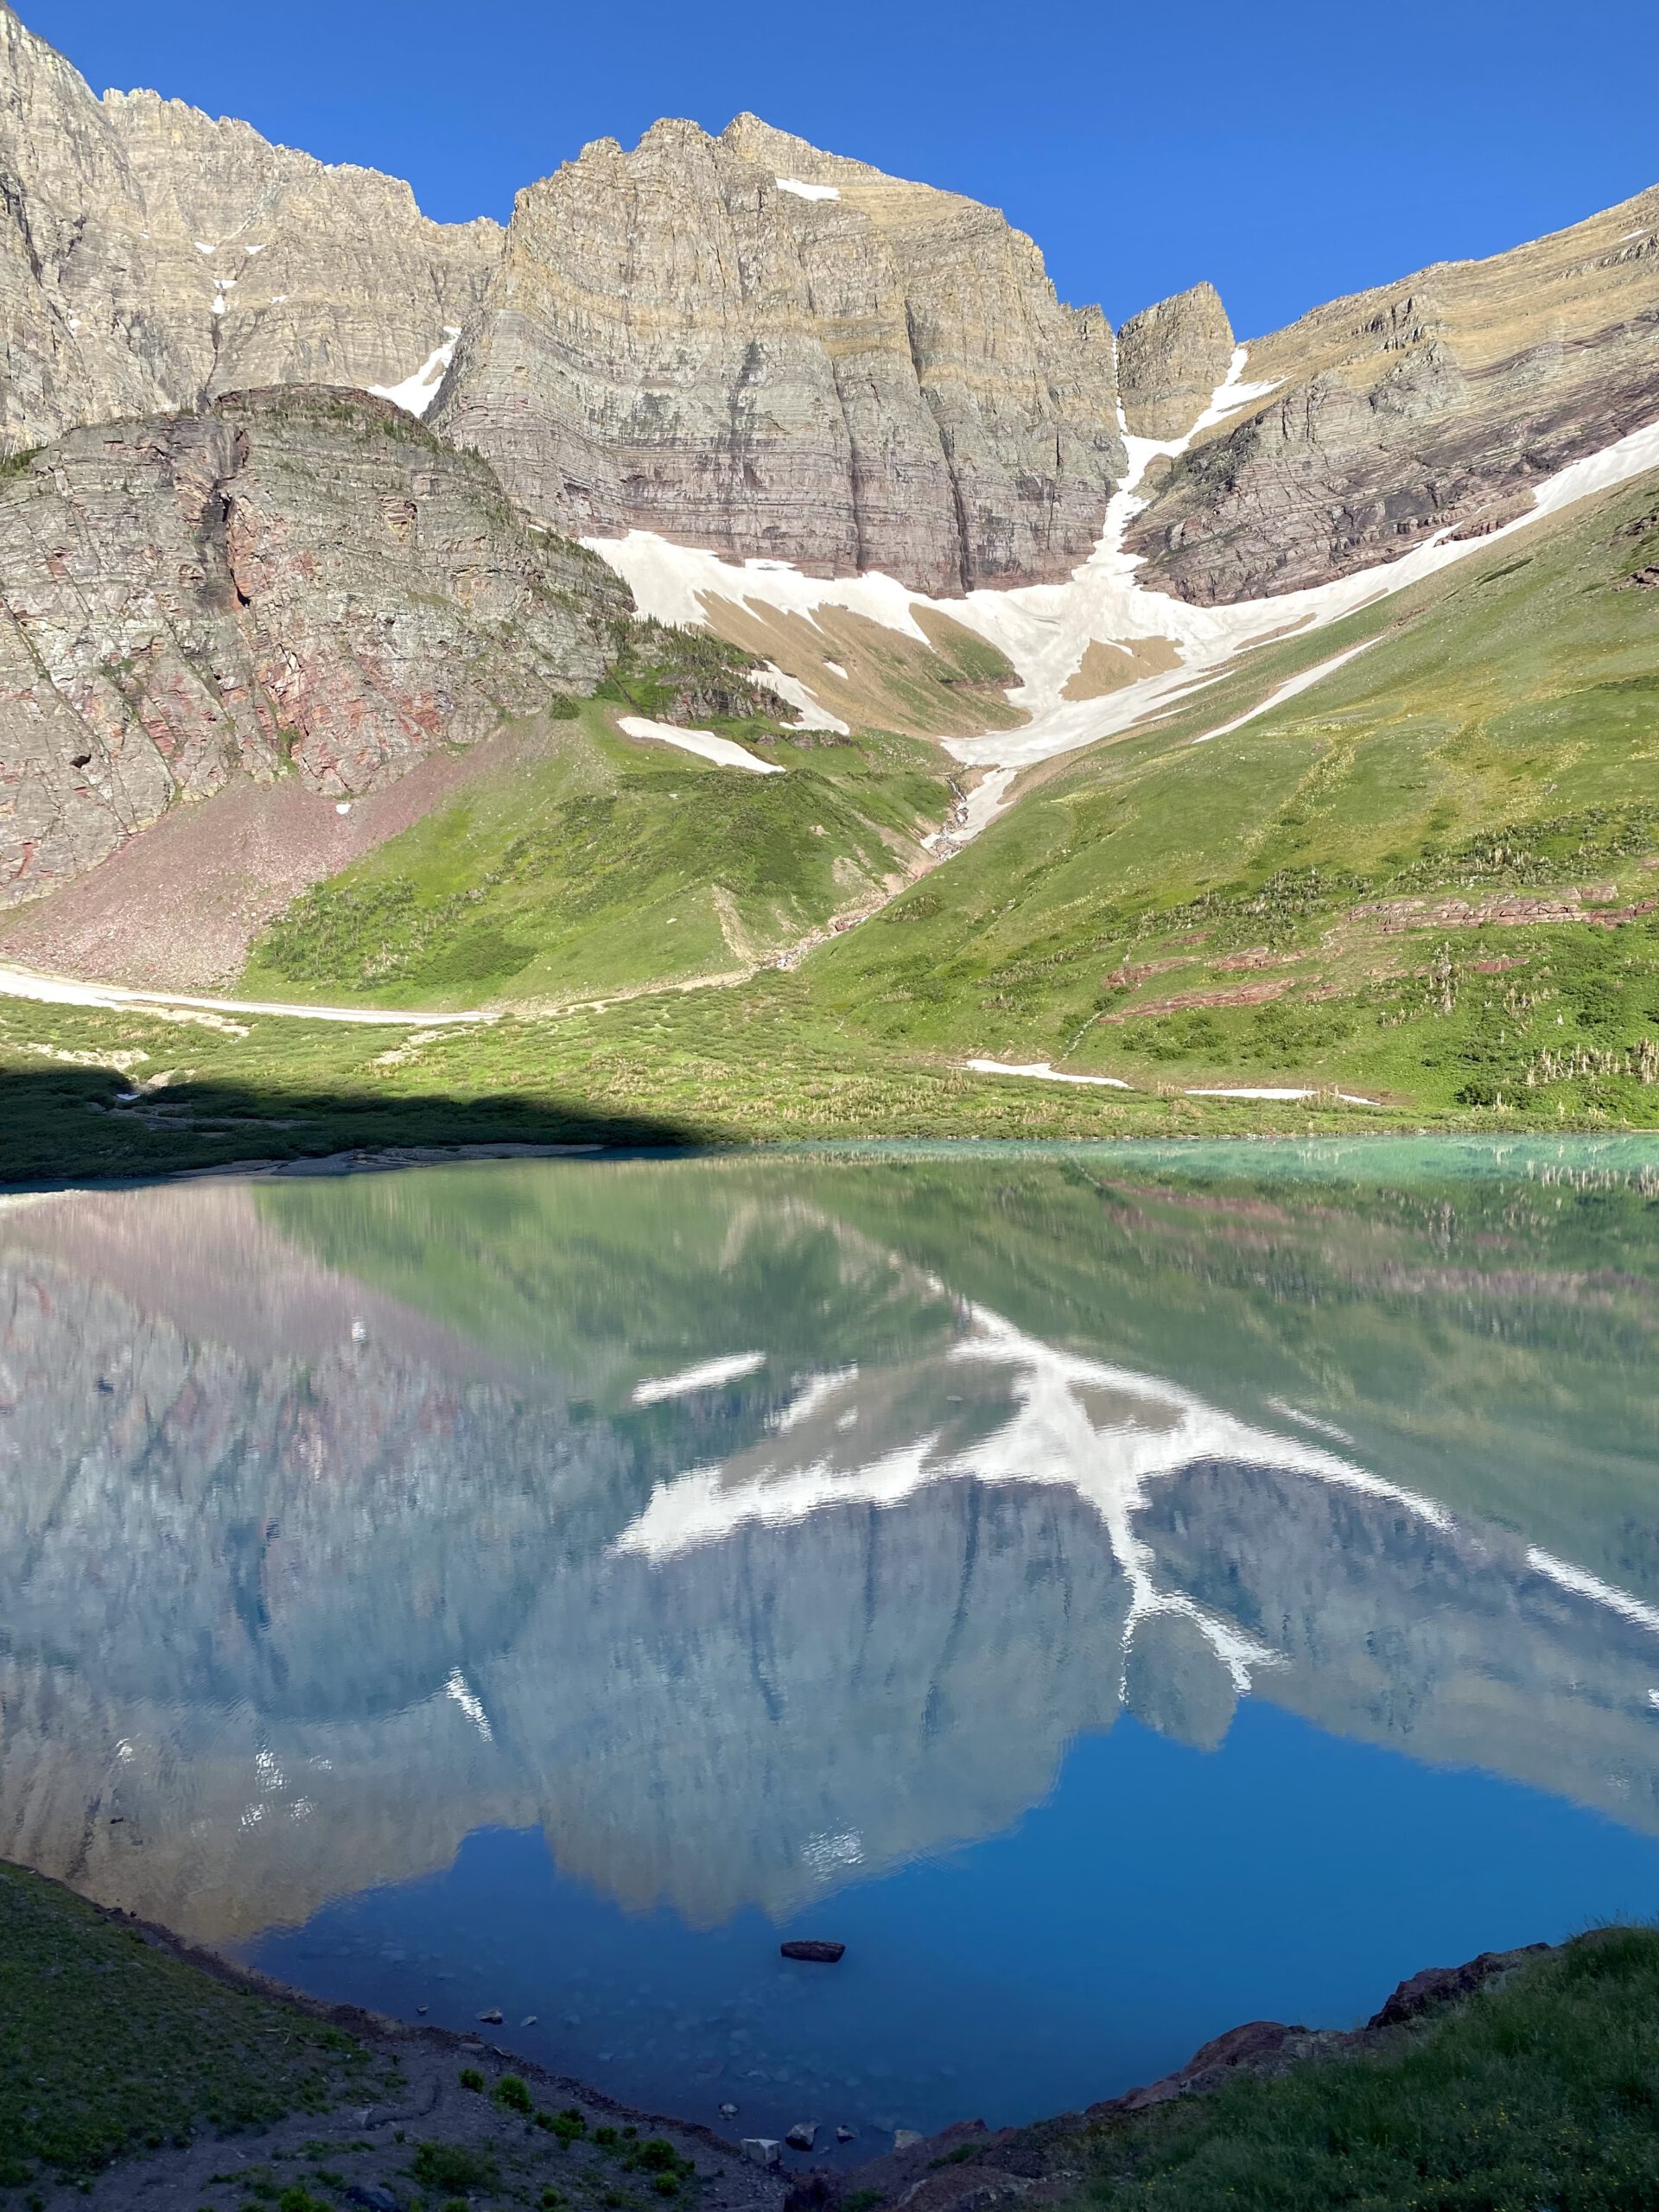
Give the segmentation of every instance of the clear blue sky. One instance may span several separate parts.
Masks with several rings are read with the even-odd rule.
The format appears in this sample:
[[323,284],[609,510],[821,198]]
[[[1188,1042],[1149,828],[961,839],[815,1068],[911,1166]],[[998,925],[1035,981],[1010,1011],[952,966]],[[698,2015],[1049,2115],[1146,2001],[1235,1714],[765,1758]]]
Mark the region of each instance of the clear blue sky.
[[217,0],[22,0],[24,21],[68,54],[97,88],[149,86],[331,160],[357,160],[410,178],[426,211],[444,219],[508,213],[514,191],[605,134],[630,143],[659,114],[688,115],[714,130],[746,107],[828,148],[995,203],[1039,240],[1063,297],[1102,303],[1114,320],[1205,276],[1218,284],[1243,336],[1272,327],[1333,294],[1403,275],[1433,259],[1495,251],[1659,182],[1659,0],[287,0],[256,7]]

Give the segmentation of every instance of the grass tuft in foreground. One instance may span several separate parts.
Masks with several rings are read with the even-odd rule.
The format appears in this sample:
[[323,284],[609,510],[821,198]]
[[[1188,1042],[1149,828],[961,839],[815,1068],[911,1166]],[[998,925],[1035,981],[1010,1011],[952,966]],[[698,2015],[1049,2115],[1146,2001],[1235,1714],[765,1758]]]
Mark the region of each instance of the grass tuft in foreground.
[[326,2113],[349,2088],[359,2091],[372,2056],[351,2035],[213,1978],[51,1885],[17,1869],[0,1867],[0,2190],[25,2189],[48,2178],[76,2180],[93,2174],[125,2152],[185,2143],[203,2132],[227,2134],[265,2126],[291,2111]]
[[1214,2212],[1222,2206],[1253,2212],[1643,2212],[1659,2202],[1659,1930],[1621,1927],[1586,1936],[1409,2034],[1388,2055],[1309,2064],[1274,2080],[1249,2079],[1097,2129],[1088,2139],[1089,2179],[1073,2203],[1121,2212]]

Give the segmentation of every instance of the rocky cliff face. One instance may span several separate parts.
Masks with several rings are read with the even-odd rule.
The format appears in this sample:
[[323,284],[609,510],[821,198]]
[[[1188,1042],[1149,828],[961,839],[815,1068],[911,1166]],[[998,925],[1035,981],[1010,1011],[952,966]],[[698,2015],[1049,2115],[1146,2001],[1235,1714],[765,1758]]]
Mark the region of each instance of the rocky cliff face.
[[72,66],[0,6],[0,434],[10,449],[47,442],[73,425],[187,407],[229,390],[284,382],[395,386],[419,369],[473,310],[499,251],[501,231],[493,221],[442,226],[422,217],[407,184],[354,166],[333,167],[265,141],[245,123],[218,119],[145,92],[96,98]]
[[1250,379],[1279,379],[1280,388],[1243,423],[1198,442],[1174,467],[1126,541],[1148,561],[1141,581],[1194,601],[1225,601],[1310,586],[1395,556],[1440,530],[1479,531],[1527,507],[1536,480],[1659,416],[1659,188],[1577,226],[1485,261],[1443,264],[1394,284],[1338,300],[1249,347]]
[[1177,440],[1190,429],[1229,371],[1235,346],[1234,334],[1224,308],[1213,286],[1206,283],[1147,308],[1124,323],[1118,334],[1118,375],[1125,420],[1132,434],[1161,441]]
[[267,780],[290,765],[310,790],[348,796],[388,779],[439,746],[474,741],[509,715],[536,712],[555,691],[591,689],[607,664],[608,619],[626,611],[626,594],[591,556],[525,527],[481,461],[449,450],[387,401],[293,388],[228,397],[198,415],[79,430],[0,477],[0,901],[29,898],[93,864],[177,799],[206,797],[238,772]]
[[[15,452],[84,424],[197,406],[231,391],[297,382],[385,389],[486,457],[533,518],[575,536],[646,530],[730,555],[782,558],[822,574],[881,569],[934,594],[1062,579],[1091,551],[1124,462],[1117,407],[1132,433],[1167,441],[1185,433],[1227,369],[1233,334],[1214,289],[1204,284],[1131,318],[1116,346],[1100,313],[1058,302],[1036,246],[988,207],[832,155],[743,115],[715,139],[688,122],[658,123],[631,153],[605,138],[520,195],[511,225],[429,223],[400,181],[270,145],[251,129],[142,92],[96,98],[71,66],[0,8],[0,441]],[[1439,530],[1479,531],[1524,505],[1536,480],[1659,414],[1659,190],[1554,236],[1484,262],[1450,264],[1333,303],[1251,346],[1250,379],[1276,381],[1271,398],[1157,474],[1128,540],[1147,584],[1206,603],[1287,591],[1389,558]]]
[[716,139],[683,121],[657,124],[631,154],[607,138],[520,196],[482,311],[463,337],[434,419],[446,435],[486,454],[530,512],[575,535],[645,529],[741,556],[779,556],[824,573],[878,568],[931,592],[1062,576],[1092,548],[1111,484],[1122,472],[1110,334],[1102,317],[1058,303],[1036,247],[989,208],[831,156],[743,116]]

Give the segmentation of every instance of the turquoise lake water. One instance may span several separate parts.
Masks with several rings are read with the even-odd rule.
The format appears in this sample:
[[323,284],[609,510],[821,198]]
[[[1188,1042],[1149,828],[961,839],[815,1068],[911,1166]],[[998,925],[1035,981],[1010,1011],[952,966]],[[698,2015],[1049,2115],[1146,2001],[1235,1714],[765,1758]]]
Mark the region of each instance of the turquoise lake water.
[[[866,2156],[888,2130],[1072,2108],[1159,2075],[1243,2018],[1351,2024],[1419,1967],[1659,1907],[1659,1147],[1628,1141],[1493,1145],[1366,1143],[931,1148],[477,1164],[346,1179],[232,1180],[32,1198],[0,1212],[0,1850],[319,1993],[478,2031],[622,2099],[753,2133],[844,2122]],[[833,1969],[782,1961],[791,1936],[846,1942]]]

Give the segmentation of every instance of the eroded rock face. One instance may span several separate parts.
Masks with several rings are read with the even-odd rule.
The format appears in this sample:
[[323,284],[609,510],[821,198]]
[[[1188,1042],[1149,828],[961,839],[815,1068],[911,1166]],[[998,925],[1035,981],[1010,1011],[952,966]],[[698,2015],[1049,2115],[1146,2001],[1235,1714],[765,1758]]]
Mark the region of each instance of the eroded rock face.
[[1396,283],[1337,301],[1249,347],[1250,380],[1281,379],[1281,387],[1236,427],[1202,441],[1170,471],[1126,542],[1148,561],[1141,581],[1194,601],[1225,601],[1304,588],[1398,556],[1440,530],[1475,532],[1526,509],[1537,480],[1659,416],[1659,188],[1577,226],[1485,261],[1444,264]]
[[[1132,433],[1166,440],[1186,432],[1225,373],[1234,341],[1220,299],[1204,283],[1130,319],[1116,346],[1101,314],[1058,302],[1036,246],[990,208],[819,150],[746,115],[714,139],[690,122],[658,122],[631,153],[605,138],[520,195],[511,226],[428,222],[404,182],[270,145],[251,129],[142,92],[96,98],[71,65],[0,6],[0,447],[15,454],[83,425],[197,407],[230,391],[286,383],[397,389],[456,442],[484,454],[533,518],[574,536],[649,530],[733,556],[779,557],[822,574],[880,569],[932,594],[1065,578],[1092,550],[1123,461],[1117,405]],[[1145,583],[1203,603],[1236,601],[1315,584],[1392,557],[1440,530],[1475,533],[1524,510],[1537,480],[1659,416],[1659,189],[1488,261],[1449,264],[1332,303],[1250,346],[1249,380],[1277,382],[1270,397],[1145,480],[1151,499],[1127,538]]]
[[626,611],[626,593],[592,556],[526,528],[482,461],[448,450],[390,404],[364,396],[295,388],[228,397],[201,414],[79,429],[0,480],[0,900],[36,896],[97,862],[177,799],[206,797],[238,772],[265,780],[291,766],[310,790],[349,796],[394,776],[441,744],[474,742],[510,715],[537,712],[555,691],[592,689],[607,664],[608,618]]
[[989,208],[819,151],[746,115],[715,139],[685,121],[656,124],[631,154],[607,138],[520,196],[481,314],[463,337],[434,419],[445,434],[486,454],[529,512],[575,536],[645,529],[741,556],[784,557],[821,573],[879,568],[931,593],[1063,576],[1093,547],[1110,486],[1122,471],[1110,333],[1102,316],[1058,303],[1035,246]]
[[1125,419],[1133,434],[1165,442],[1179,438],[1190,429],[1227,373],[1235,347],[1234,333],[1221,299],[1211,284],[1205,283],[1147,308],[1124,323],[1118,334],[1118,375]]
[[0,435],[11,449],[47,442],[73,425],[187,407],[229,390],[281,382],[394,385],[415,372],[474,308],[500,250],[501,227],[488,220],[445,226],[423,219],[406,183],[353,166],[333,167],[264,140],[251,127],[142,92],[96,98],[71,64],[0,7]]

